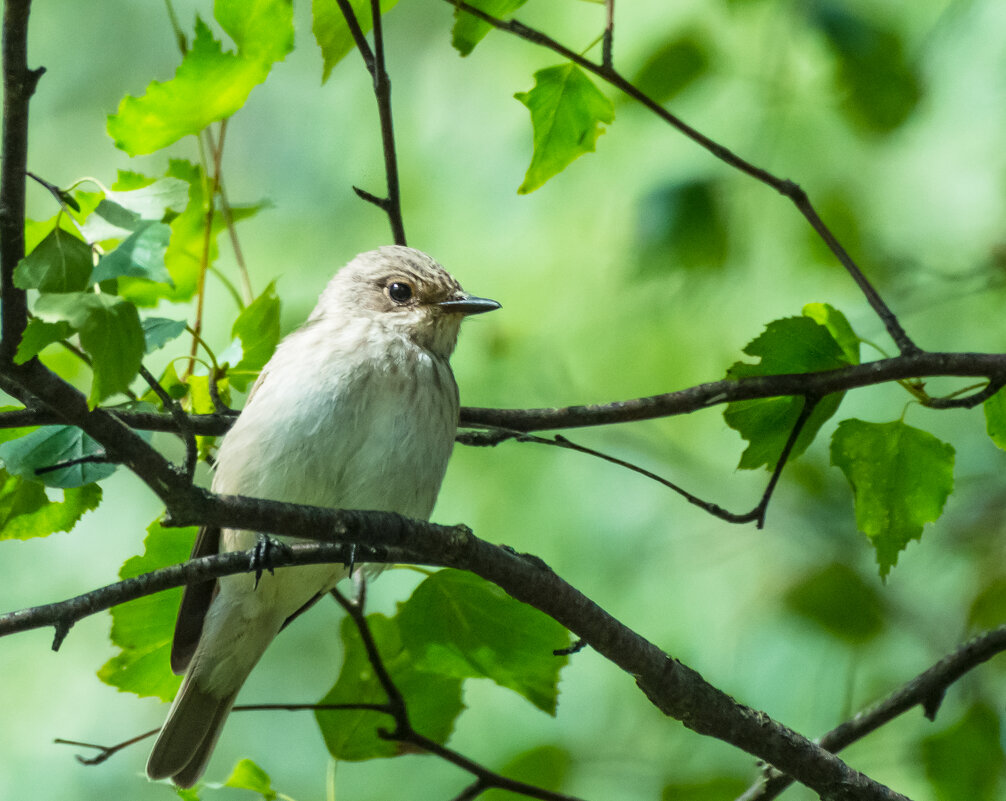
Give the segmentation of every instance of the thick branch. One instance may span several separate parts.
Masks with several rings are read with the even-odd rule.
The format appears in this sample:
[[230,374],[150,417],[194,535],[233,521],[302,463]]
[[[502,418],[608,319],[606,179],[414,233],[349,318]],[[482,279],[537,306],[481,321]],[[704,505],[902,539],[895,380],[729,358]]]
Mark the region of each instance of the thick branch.
[[[513,429],[521,432],[594,426],[682,415],[729,402],[785,396],[824,395],[911,378],[934,377],[968,377],[989,379],[996,386],[1006,381],[1006,354],[924,352],[911,356],[902,356],[829,371],[715,381],[670,393],[608,403],[532,409],[509,409],[461,407],[460,426],[488,426]],[[119,411],[108,413],[132,428],[179,433],[179,425],[171,414]],[[67,422],[66,416],[47,409],[26,409],[19,411],[0,413],[0,428],[6,428]],[[187,415],[190,431],[200,435],[223,435],[233,424],[236,414]],[[954,398],[951,404],[935,398],[925,405],[937,408],[966,408],[980,403],[994,393],[984,390],[966,398]]]
[[7,0],[4,9],[2,39],[2,62],[4,99],[0,170],[0,297],[2,301],[2,338],[0,342],[0,360],[7,362],[12,359],[27,323],[26,291],[14,287],[13,273],[24,252],[24,228],[28,135],[29,102],[44,69],[29,70],[27,64],[27,28],[31,0]]
[[[508,594],[545,612],[635,678],[638,685],[657,707],[697,732],[726,741],[775,766],[818,792],[823,798],[862,801],[904,798],[861,774],[805,738],[764,715],[738,703],[617,620],[552,572],[541,560],[478,540],[465,526],[445,527],[388,513],[335,510],[193,491],[170,511],[169,525],[211,524],[341,544],[356,542],[368,548],[390,548],[407,561],[469,570],[502,587]],[[127,590],[123,582],[63,604],[84,609],[83,614],[170,586],[207,579],[208,569],[220,560],[233,559],[234,573],[243,558],[245,571],[254,569],[247,553],[208,557],[166,570],[178,571],[166,580],[160,571],[130,580],[135,583]],[[59,623],[60,610],[51,605],[42,611],[28,610],[0,618],[0,633]],[[277,554],[275,565],[293,564],[309,546],[294,546],[289,555]],[[323,559],[314,551],[312,561],[345,561],[345,552]]]

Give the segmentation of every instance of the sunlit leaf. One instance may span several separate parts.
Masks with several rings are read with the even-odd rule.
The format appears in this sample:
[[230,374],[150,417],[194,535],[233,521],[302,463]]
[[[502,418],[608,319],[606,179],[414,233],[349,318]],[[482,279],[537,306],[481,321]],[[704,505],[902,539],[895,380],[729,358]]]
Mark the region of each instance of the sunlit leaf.
[[[727,378],[812,372],[848,366],[851,362],[828,328],[807,316],[776,320],[769,324],[764,332],[746,346],[743,352],[760,358],[759,364],[735,363],[727,372]],[[763,465],[770,469],[774,468],[802,410],[804,401],[799,396],[731,402],[724,411],[725,422],[749,442],[739,462],[740,469],[755,469]],[[791,452],[791,459],[803,453],[813,440],[822,425],[836,412],[844,393],[835,393],[822,399],[806,423]]]
[[604,131],[600,123],[612,123],[614,119],[614,107],[610,100],[597,89],[585,73],[576,64],[568,63],[538,71],[534,76],[536,84],[532,90],[515,94],[516,98],[530,110],[534,134],[534,147],[531,163],[518,193],[528,193],[540,187],[549,179],[563,170],[580,155],[594,150],[597,137]]
[[275,291],[274,283],[270,283],[260,296],[241,312],[232,327],[232,336],[241,341],[242,357],[228,372],[231,384],[240,391],[245,391],[250,383],[255,380],[259,372],[272,355],[280,339],[280,300]]
[[[166,701],[172,700],[182,679],[170,670],[170,648],[182,589],[178,588],[136,599],[112,608],[111,642],[121,650],[98,671],[99,678],[108,684],[143,697],[154,696]],[[124,563],[119,573],[120,579],[127,579],[163,567],[185,561],[188,557],[196,532],[196,528],[165,529],[156,521],[148,527],[142,555],[132,557]]]
[[142,98],[124,97],[117,114],[108,118],[108,132],[118,147],[132,155],[152,152],[168,145],[187,135],[197,134],[211,123],[228,117],[244,105],[252,89],[266,78],[273,64],[284,57],[293,47],[292,3],[288,0],[217,0],[214,7],[217,20],[237,44],[237,52],[225,51],[204,22],[197,18],[195,36],[172,80],[163,83],[153,81]]
[[554,714],[557,706],[559,673],[567,660],[565,656],[557,656],[552,652],[569,646],[569,635],[565,628],[536,609],[515,600],[494,584],[464,571],[441,570],[420,584],[398,612],[403,639],[417,666],[436,673],[464,678],[487,678],[522,695],[543,711]]
[[860,339],[852,328],[844,314],[843,314],[828,303],[809,303],[803,307],[802,314],[828,329],[829,332],[841,348],[846,358],[850,364],[860,364]]
[[131,381],[137,374],[145,347],[143,331],[136,308],[132,303],[116,297],[98,293],[66,293],[41,296],[35,306],[35,314],[46,322],[66,321],[79,334],[81,345],[92,358],[93,380],[89,402],[93,405],[114,394],[128,391]]
[[224,782],[224,786],[239,789],[245,789],[259,794],[267,801],[274,801],[278,796],[277,792],[273,790],[270,776],[263,769],[250,759],[243,759],[237,763],[228,779]]
[[[334,66],[355,47],[355,42],[336,0],[312,0],[312,30],[322,53],[323,61],[323,83],[327,81]],[[373,28],[370,0],[350,0],[350,4],[363,33],[366,34]],[[399,0],[381,0],[380,7],[382,15],[395,6]]]
[[22,364],[31,359],[49,345],[67,338],[71,333],[71,329],[68,323],[64,322],[49,323],[33,317],[28,322],[14,359],[15,363]]
[[852,644],[862,644],[870,641],[882,632],[884,625],[884,610],[879,593],[847,565],[836,562],[802,577],[799,581],[784,592],[783,601],[789,611],[811,622],[829,634]]
[[840,422],[831,442],[831,462],[843,471],[853,488],[857,526],[874,543],[881,576],[886,576],[909,541],[921,537],[924,524],[940,518],[946,500],[953,488],[954,448],[930,434],[899,421],[879,424],[850,419]]
[[[480,41],[492,30],[492,26],[478,17],[460,8],[455,8],[455,21],[452,31],[452,44],[463,57],[470,54],[476,45]],[[470,5],[496,18],[505,18],[523,5],[527,0],[468,0]]]
[[83,291],[87,286],[93,265],[91,248],[76,236],[56,227],[19,263],[14,272],[14,285],[21,289],[35,289],[48,293],[66,293]]
[[1001,727],[998,709],[980,701],[974,703],[957,722],[940,732],[926,737],[921,744],[922,763],[932,787],[941,801],[999,801],[1002,797],[1003,781],[1006,762],[1001,741]]
[[0,470],[0,540],[43,537],[53,533],[71,531],[84,513],[98,507],[103,492],[97,484],[91,484],[63,490],[63,501],[55,501],[50,499],[41,483]]
[[[378,650],[392,679],[406,700],[410,720],[417,731],[439,743],[445,743],[452,732],[456,718],[464,708],[461,698],[461,679],[424,670],[403,647],[398,621],[379,614],[370,614],[367,619]],[[329,751],[337,759],[357,761],[400,754],[400,745],[378,736],[377,728],[388,728],[391,720],[387,714],[364,710],[330,711],[318,710],[315,715]],[[348,617],[341,622],[345,661],[336,683],[319,703],[385,703],[387,698],[368,659],[357,629]]]

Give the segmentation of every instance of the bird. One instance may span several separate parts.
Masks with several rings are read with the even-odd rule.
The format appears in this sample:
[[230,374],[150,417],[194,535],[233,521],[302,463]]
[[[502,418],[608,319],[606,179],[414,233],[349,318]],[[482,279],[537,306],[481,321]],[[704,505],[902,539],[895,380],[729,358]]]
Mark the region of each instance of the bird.
[[[250,391],[245,407],[219,445],[212,487],[214,492],[337,508],[391,511],[413,518],[429,519],[453,448],[459,416],[459,392],[449,363],[463,318],[500,308],[499,302],[467,294],[453,277],[428,254],[396,244],[360,254],[334,274],[306,322],[280,343]],[[345,564],[281,567],[272,572],[238,574],[185,587],[170,653],[172,671],[185,675],[145,767],[150,779],[170,779],[179,787],[191,787],[202,776],[240,689],[269,644],[283,628],[348,574]],[[256,547],[262,536],[251,531],[203,527],[197,536],[191,557]]]

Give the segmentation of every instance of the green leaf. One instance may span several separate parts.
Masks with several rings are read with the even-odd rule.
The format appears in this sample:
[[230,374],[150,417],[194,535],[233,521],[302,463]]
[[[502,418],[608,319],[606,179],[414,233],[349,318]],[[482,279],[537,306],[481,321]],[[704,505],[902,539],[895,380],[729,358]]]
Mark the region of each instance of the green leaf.
[[[573,758],[567,749],[553,745],[542,745],[519,754],[507,762],[499,772],[503,776],[557,793],[562,789],[573,763]],[[480,797],[485,801],[517,801],[528,797],[495,788],[487,791]]]
[[880,595],[853,570],[844,564],[836,562],[802,577],[795,585],[787,589],[783,597],[784,604],[790,612],[818,626],[828,634],[855,645],[864,644],[872,640],[884,630],[884,609]]
[[142,222],[138,215],[113,202],[102,199],[94,211],[87,219],[81,229],[82,234],[89,242],[100,242],[128,237]]
[[638,231],[636,242],[638,257],[637,274],[644,279],[686,269],[718,270],[725,264],[728,253],[727,214],[716,182],[707,180],[674,183],[661,188],[644,199],[640,206]]
[[78,428],[72,426],[57,425],[40,427],[34,431],[18,438],[9,440],[0,444],[0,458],[9,472],[28,480],[63,489],[80,487],[107,478],[115,471],[117,465],[101,462],[87,462],[38,474],[35,470],[88,456],[105,454],[102,446]]
[[142,98],[125,97],[120,105],[118,113],[108,118],[108,132],[118,147],[132,155],[150,153],[168,145],[187,135],[195,135],[211,123],[229,117],[244,105],[252,89],[265,80],[273,64],[284,57],[293,48],[292,3],[288,0],[216,0],[215,17],[237,45],[237,52],[225,52],[206,24],[197,18],[195,36],[173,79],[164,83],[153,81]]
[[250,759],[242,759],[235,766],[229,778],[224,782],[224,786],[239,789],[245,789],[259,794],[267,801],[273,801],[279,796],[272,786],[270,776],[259,766]]
[[815,5],[811,17],[824,33],[838,60],[837,82],[845,97],[844,107],[850,119],[866,129],[878,133],[888,133],[901,125],[914,111],[922,96],[921,81],[916,69],[906,56],[901,36],[895,31],[858,15],[837,2],[823,2]]
[[996,801],[1002,798],[1003,777],[1006,760],[1000,738],[1001,729],[998,709],[980,701],[973,704],[956,723],[941,732],[926,737],[921,744],[922,761],[928,778],[938,798],[944,801]]
[[168,342],[180,336],[186,329],[187,324],[184,320],[180,321],[166,318],[154,317],[143,318],[142,324],[145,346],[145,350],[148,354],[161,348]]
[[860,364],[860,339],[854,331],[843,313],[826,303],[809,303],[803,307],[802,314],[827,328],[829,332],[841,348],[849,364]]
[[136,308],[132,303],[113,296],[84,292],[40,296],[35,306],[35,315],[47,322],[67,321],[79,334],[81,345],[92,358],[93,379],[89,402],[93,406],[114,394],[128,392],[131,381],[137,375],[145,345],[143,331]]
[[125,173],[121,171],[116,185],[121,189],[108,191],[105,196],[106,202],[111,202],[132,214],[141,220],[152,221],[161,221],[169,211],[181,212],[187,206],[189,185],[187,181],[170,176],[153,180],[135,173]]
[[[370,614],[367,619],[379,652],[392,679],[404,696],[411,721],[416,730],[439,743],[445,743],[452,732],[455,720],[464,707],[461,698],[461,680],[422,669],[404,648],[397,620],[378,614]],[[356,761],[400,755],[400,745],[382,738],[377,734],[377,728],[387,728],[392,722],[387,714],[364,710],[319,711],[315,715],[329,751],[336,759]],[[355,624],[344,617],[341,630],[345,656],[343,667],[334,686],[319,703],[385,703],[387,698],[370,664]]]
[[[336,0],[312,0],[312,30],[322,53],[323,61],[323,72],[322,83],[327,82],[333,68],[340,61],[355,47],[355,43]],[[363,33],[367,34],[373,27],[370,0],[350,0],[354,13]],[[382,15],[395,6],[399,0],[381,0],[380,7]]]
[[[170,670],[170,651],[176,617],[182,590],[177,588],[127,602],[112,609],[111,642],[121,650],[97,672],[103,682],[142,697],[154,696],[170,702],[182,680]],[[156,520],[148,527],[142,556],[133,556],[124,563],[119,573],[120,579],[128,579],[156,569],[187,560],[197,529],[193,527],[181,529],[165,529]]]
[[20,261],[14,272],[14,285],[21,289],[35,289],[48,293],[65,293],[83,291],[87,286],[93,265],[91,248],[76,236],[65,231],[61,228],[54,228],[25,258]]
[[983,403],[983,407],[988,435],[998,448],[1006,450],[1006,389],[1000,389],[997,393]]
[[[755,376],[800,373],[841,368],[851,364],[848,357],[829,329],[807,316],[772,321],[765,331],[746,346],[743,352],[761,358],[758,364],[737,362],[728,370],[727,377],[734,379]],[[804,401],[799,397],[762,399],[729,403],[723,414],[726,423],[749,442],[738,464],[741,469],[755,469],[763,465],[770,469],[774,468],[801,412]],[[790,458],[795,458],[806,450],[823,424],[837,411],[845,393],[834,393],[821,400],[805,425],[793,448]]]
[[857,526],[874,544],[882,578],[896,564],[898,553],[905,548],[911,539],[920,539],[924,524],[938,519],[953,488],[954,448],[930,434],[899,421],[879,424],[850,419],[840,422],[831,441],[831,462],[842,470],[853,488]]
[[702,37],[696,33],[688,33],[665,42],[652,52],[636,74],[633,84],[658,103],[666,103],[708,71],[710,62],[708,48]]
[[534,76],[536,83],[532,90],[515,94],[515,98],[530,110],[534,132],[534,148],[531,163],[518,192],[524,194],[539,188],[550,178],[563,170],[580,155],[594,150],[597,137],[604,132],[599,123],[612,123],[614,119],[614,107],[610,100],[598,90],[583,71],[576,64],[569,63],[537,71]]
[[102,256],[90,277],[90,283],[98,283],[114,278],[127,276],[172,284],[171,276],[166,268],[164,259],[171,233],[170,226],[159,222],[148,222],[141,225],[112,251]]
[[99,505],[102,495],[101,488],[95,484],[87,484],[78,488],[63,489],[63,501],[50,500],[42,484],[0,470],[0,540],[43,537],[56,532],[68,532],[73,528],[85,512],[92,510]]
[[405,645],[412,655],[417,667],[441,674],[460,678],[485,677],[522,695],[543,711],[554,714],[557,706],[559,671],[567,662],[566,656],[555,656],[553,651],[569,646],[569,635],[564,627],[534,608],[516,601],[495,585],[467,572],[455,570],[441,570],[423,582],[401,607],[398,615]]
[[[178,375],[173,362],[169,362],[158,381],[163,389],[175,400],[181,400],[189,393],[189,385],[181,381]],[[164,409],[161,400],[151,388],[140,398],[141,402],[151,403],[156,409]]]
[[232,327],[232,336],[241,341],[242,357],[228,372],[231,384],[240,391],[244,391],[255,379],[275,350],[280,338],[280,301],[272,281],[266,288],[252,303],[241,312]]
[[22,364],[34,357],[47,346],[70,336],[72,330],[67,322],[48,323],[36,318],[31,318],[28,322],[14,359],[16,364]]
[[[470,54],[476,45],[480,41],[492,30],[493,26],[474,15],[459,8],[455,8],[455,21],[452,31],[452,45],[457,49],[461,56],[466,56]],[[527,0],[469,0],[470,5],[492,16],[499,18],[505,18],[523,5]]]

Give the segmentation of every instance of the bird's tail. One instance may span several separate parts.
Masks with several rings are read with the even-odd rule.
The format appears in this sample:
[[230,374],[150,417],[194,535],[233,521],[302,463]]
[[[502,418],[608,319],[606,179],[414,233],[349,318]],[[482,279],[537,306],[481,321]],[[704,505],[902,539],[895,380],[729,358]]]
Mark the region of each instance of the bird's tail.
[[147,776],[152,779],[170,778],[178,787],[191,787],[202,775],[218,740],[224,724],[237,696],[237,689],[221,698],[200,688],[194,679],[195,671],[190,671],[183,683],[149,756],[146,768]]

